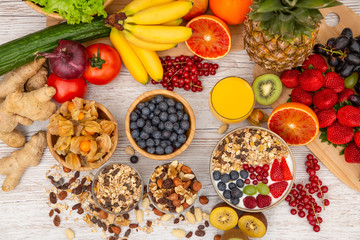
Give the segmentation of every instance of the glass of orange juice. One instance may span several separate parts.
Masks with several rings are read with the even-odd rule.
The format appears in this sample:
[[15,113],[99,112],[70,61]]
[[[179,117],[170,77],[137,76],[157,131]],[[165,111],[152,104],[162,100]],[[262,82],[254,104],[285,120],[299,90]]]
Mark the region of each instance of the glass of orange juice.
[[227,77],[217,82],[210,92],[209,99],[209,105],[211,110],[215,117],[224,123],[236,123],[240,122],[244,120],[250,115],[253,110],[255,102],[254,94],[252,88],[248,82],[241,78],[237,77]]

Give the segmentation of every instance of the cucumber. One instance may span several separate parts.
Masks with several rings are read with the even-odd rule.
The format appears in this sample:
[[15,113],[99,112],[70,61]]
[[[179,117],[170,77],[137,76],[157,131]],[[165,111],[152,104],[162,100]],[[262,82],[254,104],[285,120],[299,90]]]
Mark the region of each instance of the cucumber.
[[68,40],[72,40],[80,42],[84,42],[95,39],[109,36],[111,29],[105,26],[104,22],[105,18],[97,17],[90,23],[83,23],[72,25],[66,23],[66,22],[43,29],[39,31],[0,45],[0,76],[6,73],[30,62],[36,58],[35,53],[40,52],[51,52],[54,48],[58,46],[58,41],[62,39]]

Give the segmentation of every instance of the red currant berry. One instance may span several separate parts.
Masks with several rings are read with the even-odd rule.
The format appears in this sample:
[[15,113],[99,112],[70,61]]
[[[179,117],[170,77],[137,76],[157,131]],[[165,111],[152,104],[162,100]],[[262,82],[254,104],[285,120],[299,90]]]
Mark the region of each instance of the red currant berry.
[[194,87],[194,85],[191,89],[192,92],[196,92],[197,91],[197,87]]
[[304,205],[304,207],[306,210],[310,210],[311,209],[311,205],[307,203]]
[[311,187],[310,184],[306,184],[305,187],[307,189],[309,189]]
[[311,166],[311,162],[310,161],[306,161],[305,164],[305,166],[310,167]]
[[314,225],[313,229],[315,233],[316,232],[319,232],[320,231],[320,227],[318,225]]
[[304,218],[305,216],[305,212],[301,210],[298,212],[298,214],[300,218]]
[[258,181],[262,181],[263,179],[264,178],[260,175],[257,175],[256,178]]
[[291,209],[290,213],[293,215],[296,215],[297,214],[297,210],[295,209]]
[[156,81],[152,79],[151,82],[151,83],[155,85],[159,83],[159,82]]
[[300,196],[306,196],[306,191],[304,190],[300,190]]
[[255,171],[255,168],[251,166],[250,166],[248,170],[251,174],[252,173]]
[[328,199],[324,199],[324,204],[325,206],[329,206],[330,205],[330,201]]
[[310,176],[314,176],[316,173],[317,172],[313,169],[309,169],[308,173]]
[[323,196],[324,195],[320,192],[318,192],[317,195],[318,198],[322,198]]
[[250,179],[245,179],[244,183],[246,184],[250,184]]
[[309,221],[313,221],[314,220],[314,216],[310,215],[307,215],[307,220]]
[[268,179],[264,179],[263,178],[262,183],[267,184],[268,183]]
[[269,165],[268,164],[264,164],[266,165],[262,165],[264,166],[262,167],[264,171],[268,171],[269,169]]
[[291,194],[295,196],[296,195],[298,195],[298,191],[296,189],[292,189],[294,190],[291,190]]
[[215,64],[213,65],[214,69],[218,69],[219,65],[217,64]]
[[250,179],[254,180],[255,178],[256,180],[256,175],[253,173],[250,174]]
[[189,84],[185,84],[184,86],[184,90],[187,91],[189,91],[191,87],[190,86]]
[[313,181],[310,183],[311,187],[316,187],[318,185],[317,182]]
[[313,164],[317,164],[318,163],[318,159],[315,158],[312,160]]
[[316,192],[320,191],[319,190],[319,188],[317,186],[312,189]]
[[186,65],[189,66],[191,66],[195,63],[193,61],[189,59],[189,60],[186,61]]
[[244,170],[248,170],[249,169],[249,165],[248,164],[244,164],[243,167]]
[[310,202],[314,204],[316,203],[316,200],[315,199],[311,197]]
[[257,180],[253,180],[252,184],[253,182],[253,185],[257,185],[258,183],[258,181]]
[[207,69],[209,66],[209,64],[205,62],[204,64],[203,62],[203,68]]
[[322,181],[320,180],[318,180],[318,183],[321,187],[322,185]]
[[303,189],[303,185],[301,184],[297,184],[296,187],[296,189],[301,190]]
[[303,210],[304,209],[304,205],[300,204],[298,205],[297,206],[298,210]]
[[200,92],[204,89],[202,87],[198,87],[197,91]]
[[167,88],[167,90],[172,91],[174,90],[174,86],[173,85],[169,85]]
[[314,194],[315,192],[313,188],[310,188],[309,191],[310,194]]
[[314,170],[317,171],[321,170],[320,169],[320,165],[316,164],[314,166]]
[[261,173],[262,172],[262,168],[259,166],[258,165],[255,169],[256,174],[257,173]]
[[312,226],[315,226],[317,222],[314,220],[310,221],[309,220],[309,224]]
[[268,172],[263,172],[262,175],[264,177],[268,177],[269,176]]
[[204,75],[203,73],[204,76],[209,76],[210,72],[209,74],[209,71],[204,71]]
[[308,160],[311,160],[315,157],[311,154],[308,154],[307,157]]
[[290,202],[291,200],[291,196],[288,195],[285,199],[285,201]]
[[321,190],[323,193],[327,193],[328,191],[328,187],[327,186],[323,186],[322,185]]
[[290,201],[289,204],[291,207],[296,207],[296,204],[297,206],[295,199],[294,201]]

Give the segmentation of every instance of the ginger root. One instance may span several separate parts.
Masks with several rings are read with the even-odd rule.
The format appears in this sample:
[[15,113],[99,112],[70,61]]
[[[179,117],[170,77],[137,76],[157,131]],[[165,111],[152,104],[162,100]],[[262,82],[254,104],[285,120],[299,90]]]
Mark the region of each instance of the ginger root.
[[15,129],[9,133],[4,133],[0,132],[0,139],[6,144],[11,147],[18,148],[22,147],[25,144],[26,140],[24,135],[16,129]]
[[0,159],[0,174],[7,175],[3,183],[2,187],[3,191],[9,191],[14,189],[17,185],[25,170],[30,166],[37,166],[39,163],[46,145],[46,135],[44,131],[41,131],[31,137],[30,141],[25,144],[24,148],[18,150],[11,153],[11,155]]
[[47,76],[48,72],[46,68],[45,67],[41,67],[39,71],[34,75],[30,78],[29,78],[25,84],[25,91],[28,92],[38,89],[42,87],[46,84],[47,80]]

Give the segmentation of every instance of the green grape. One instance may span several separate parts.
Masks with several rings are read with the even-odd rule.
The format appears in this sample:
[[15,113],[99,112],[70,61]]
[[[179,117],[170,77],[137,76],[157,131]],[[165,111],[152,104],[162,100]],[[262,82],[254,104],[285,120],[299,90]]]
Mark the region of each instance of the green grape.
[[260,194],[264,195],[268,195],[270,191],[268,185],[267,185],[263,183],[258,183],[256,186],[256,188]]
[[346,88],[350,88],[350,89],[354,87],[358,81],[358,74],[359,73],[356,72],[352,73],[349,77],[345,78],[345,86]]
[[248,186],[244,187],[243,192],[244,193],[248,195],[253,195],[257,193],[256,187],[252,185],[246,185]]

